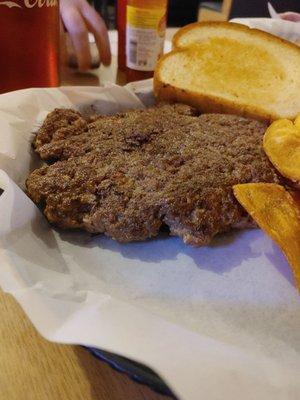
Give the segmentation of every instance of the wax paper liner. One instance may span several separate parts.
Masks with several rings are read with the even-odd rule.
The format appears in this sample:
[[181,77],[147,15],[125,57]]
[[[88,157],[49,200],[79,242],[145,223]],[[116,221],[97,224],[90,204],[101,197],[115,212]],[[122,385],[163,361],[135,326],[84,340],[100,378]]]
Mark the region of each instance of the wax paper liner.
[[250,26],[248,27],[262,30],[284,39],[290,41],[294,43],[300,44],[300,23],[278,19],[266,18],[235,18],[230,21]]

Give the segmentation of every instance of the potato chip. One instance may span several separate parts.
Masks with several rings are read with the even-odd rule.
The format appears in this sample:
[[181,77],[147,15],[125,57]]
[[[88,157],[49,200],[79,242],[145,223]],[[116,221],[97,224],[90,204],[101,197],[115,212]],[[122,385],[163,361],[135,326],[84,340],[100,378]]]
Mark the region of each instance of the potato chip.
[[300,207],[297,201],[298,195],[293,196],[282,186],[276,184],[260,183],[250,183],[248,184],[240,184],[233,186],[234,195],[240,203],[247,211],[256,222],[281,248],[288,260],[293,272],[298,290],[300,291]]
[[266,131],[264,136],[263,145],[265,151],[268,157],[277,170],[284,176],[295,182],[300,182],[300,114],[296,119],[294,123],[287,119],[278,120],[272,123]]

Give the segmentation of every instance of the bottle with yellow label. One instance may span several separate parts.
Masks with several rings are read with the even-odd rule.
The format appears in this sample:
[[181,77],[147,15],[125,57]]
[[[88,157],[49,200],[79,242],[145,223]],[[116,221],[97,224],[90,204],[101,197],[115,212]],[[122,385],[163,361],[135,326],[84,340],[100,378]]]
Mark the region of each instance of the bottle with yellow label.
[[166,26],[167,0],[128,0],[126,7],[126,69],[127,81],[131,81],[149,78],[153,76],[153,72],[158,58],[162,55],[164,43]]

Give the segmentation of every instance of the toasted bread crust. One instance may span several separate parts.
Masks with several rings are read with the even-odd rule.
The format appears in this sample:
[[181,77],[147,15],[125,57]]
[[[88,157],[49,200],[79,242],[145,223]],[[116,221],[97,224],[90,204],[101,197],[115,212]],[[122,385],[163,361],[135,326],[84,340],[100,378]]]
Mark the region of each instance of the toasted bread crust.
[[[233,114],[255,119],[256,120],[268,123],[276,120],[281,117],[276,114],[267,113],[262,109],[248,105],[242,106],[238,103],[232,101],[209,95],[178,88],[169,84],[164,83],[161,79],[159,72],[159,64],[157,64],[157,69],[154,75],[153,87],[155,96],[161,101],[171,102],[180,102],[195,107],[203,113],[210,113]],[[172,54],[172,52],[162,57],[159,62],[162,63],[164,59]]]
[[204,22],[195,22],[187,25],[178,30],[173,37],[172,41],[172,45],[174,49],[181,49],[187,47],[180,44],[180,39],[188,32],[196,28],[201,28],[214,27],[224,29],[228,29],[233,30],[239,32],[244,32],[256,36],[257,38],[261,38],[265,40],[270,40],[279,44],[287,46],[299,53],[300,53],[300,47],[296,44],[279,37],[273,35],[267,32],[259,30],[260,29],[251,28],[245,25],[233,22],[217,21],[206,21]]
[[174,50],[160,58],[157,64],[154,76],[154,93],[159,100],[174,102],[182,102],[195,107],[202,112],[209,113],[223,113],[240,115],[261,121],[270,122],[283,117],[292,119],[295,118],[294,110],[285,109],[283,115],[277,110],[271,110],[261,105],[253,103],[243,104],[237,99],[227,99],[220,96],[194,90],[192,87],[183,89],[167,80],[164,80],[161,73],[163,66],[172,56],[181,52],[184,54],[197,45],[194,43],[187,46],[182,46],[179,41],[186,33],[196,28],[206,29],[210,27],[220,28],[220,38],[223,32],[225,37],[226,30],[234,31],[238,33],[243,32],[267,43],[271,43],[281,46],[285,46],[293,50],[300,61],[300,48],[294,44],[265,32],[255,29],[251,29],[248,27],[240,24],[224,22],[198,22],[186,26],[179,30],[175,35],[173,39],[173,44]]

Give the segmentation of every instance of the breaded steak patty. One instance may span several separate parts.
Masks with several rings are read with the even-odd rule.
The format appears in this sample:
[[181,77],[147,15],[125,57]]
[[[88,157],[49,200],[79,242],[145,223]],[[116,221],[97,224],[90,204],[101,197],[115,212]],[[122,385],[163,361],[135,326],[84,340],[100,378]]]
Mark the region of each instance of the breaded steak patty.
[[268,160],[262,148],[262,139],[266,126],[262,123],[237,116],[216,114],[199,114],[191,107],[180,104],[157,106],[140,110],[135,110],[113,116],[98,116],[86,121],[76,110],[58,109],[49,114],[36,136],[35,143],[36,150],[43,159],[55,161],[52,165],[45,166],[32,172],[27,181],[27,192],[34,202],[41,205],[48,220],[60,228],[80,228],[93,233],[103,233],[121,242],[138,241],[157,236],[162,226],[168,225],[171,234],[181,236],[186,243],[198,246],[207,244],[216,233],[227,231],[234,227],[244,228],[253,222],[234,198],[232,188],[233,184],[251,182],[271,182],[280,183],[280,178]]

